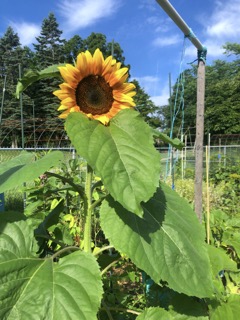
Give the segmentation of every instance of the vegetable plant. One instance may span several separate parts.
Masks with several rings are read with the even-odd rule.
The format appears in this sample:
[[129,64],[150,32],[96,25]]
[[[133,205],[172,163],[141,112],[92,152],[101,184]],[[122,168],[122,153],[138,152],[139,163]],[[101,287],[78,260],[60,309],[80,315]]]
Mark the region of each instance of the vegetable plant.
[[[160,159],[158,151],[154,147],[154,133],[134,108],[133,96],[134,86],[126,83],[127,73],[112,57],[105,59],[98,50],[92,55],[88,52],[79,55],[75,66],[60,67],[60,72],[65,81],[56,94],[61,100],[60,110],[65,121],[65,130],[78,155],[85,160],[81,168],[81,176],[76,176],[76,170],[62,169],[63,153],[56,150],[37,159],[32,153],[25,152],[10,161],[1,164],[0,169],[1,180],[0,193],[34,180],[47,186],[31,192],[32,203],[39,201],[36,206],[28,207],[27,214],[3,212],[0,217],[0,319],[7,319],[135,319],[219,319],[218,314],[239,311],[239,295],[232,295],[221,301],[222,283],[217,273],[225,268],[225,261],[216,262],[218,248],[209,249],[205,242],[205,233],[194,212],[187,202],[160,180]],[[138,301],[124,302],[124,297],[113,300],[110,296],[114,274],[119,278],[116,267],[124,269],[129,265],[133,269],[127,273],[127,277],[141,282],[140,289],[151,282],[156,291],[154,303],[148,287],[145,297],[140,291]],[[18,95],[32,82],[45,77],[60,76],[56,66],[42,71],[28,73],[19,83],[17,90]],[[118,305],[119,301],[127,306],[126,310]]]

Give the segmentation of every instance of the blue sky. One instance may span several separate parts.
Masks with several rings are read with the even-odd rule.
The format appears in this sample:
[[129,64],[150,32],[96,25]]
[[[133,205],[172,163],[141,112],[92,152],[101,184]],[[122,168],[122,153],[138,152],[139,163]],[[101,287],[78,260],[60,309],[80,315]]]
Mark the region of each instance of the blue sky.
[[[183,34],[158,4],[156,0],[60,0],[56,1],[46,0],[35,1],[31,0],[0,0],[0,38],[10,24],[18,34],[23,45],[31,45],[40,33],[42,21],[51,11],[55,14],[64,38],[68,39],[77,33],[84,39],[93,32],[105,33],[108,41],[117,41],[124,51],[126,63],[131,65],[131,77],[137,79],[156,104],[161,105],[165,104],[169,96],[169,75],[170,73],[173,85],[180,70],[180,64],[183,50],[184,38]],[[222,47],[227,41],[239,43],[240,25],[239,19],[240,15],[240,0],[170,0],[170,2],[208,51],[206,64],[210,65],[215,59],[226,59]],[[184,58],[181,67],[184,69],[189,67],[189,63],[197,58],[197,50],[187,38]]]

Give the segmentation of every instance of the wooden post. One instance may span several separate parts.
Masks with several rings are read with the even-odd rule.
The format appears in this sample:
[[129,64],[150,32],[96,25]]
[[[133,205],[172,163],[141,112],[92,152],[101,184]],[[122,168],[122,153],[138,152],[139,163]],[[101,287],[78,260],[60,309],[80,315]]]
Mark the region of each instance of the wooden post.
[[204,124],[204,109],[205,87],[205,62],[206,58],[207,50],[201,43],[197,38],[189,27],[174,8],[168,0],[156,0],[162,8],[181,30],[184,34],[193,44],[198,50],[198,68],[197,91],[197,101],[196,124],[196,129],[195,152],[195,211],[198,217],[201,223],[202,217],[202,190],[203,168],[203,146]]
[[196,130],[195,153],[195,211],[197,215],[200,222],[202,221],[202,191],[203,169],[203,149],[204,127],[204,111],[205,89],[205,64],[204,60],[200,60],[198,65],[197,88],[197,100],[196,123]]

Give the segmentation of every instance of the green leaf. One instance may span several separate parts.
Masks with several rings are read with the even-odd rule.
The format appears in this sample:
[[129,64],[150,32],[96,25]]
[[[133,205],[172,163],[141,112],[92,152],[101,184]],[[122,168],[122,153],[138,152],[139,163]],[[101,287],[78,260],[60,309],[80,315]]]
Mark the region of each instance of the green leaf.
[[189,297],[185,295],[181,294],[177,294],[172,298],[171,303],[171,305],[169,309],[170,314],[172,315],[174,319],[183,320],[207,320],[209,319],[207,310],[204,300],[198,299],[194,297]]
[[199,297],[206,297],[211,296],[213,291],[209,258],[207,254],[204,239],[204,232],[195,214],[185,199],[179,196],[166,185],[161,182],[161,186],[157,191],[153,197],[145,204],[143,204],[144,214],[142,218],[137,216],[123,208],[120,204],[115,201],[109,196],[103,203],[100,211],[102,228],[105,234],[115,248],[122,253],[126,254],[138,267],[142,269],[158,284],[160,280],[167,281],[169,287],[178,292]]
[[222,244],[233,248],[236,252],[239,258],[240,256],[240,233],[235,231],[234,229],[228,229],[228,231],[225,231],[223,234],[222,240]]
[[54,151],[47,154],[43,157],[38,160],[34,161],[34,154],[30,153],[25,153],[25,152],[17,157],[5,162],[1,163],[0,168],[0,193],[10,189],[12,189],[23,184],[25,182],[31,181],[36,178],[49,169],[53,166],[56,166],[59,162],[59,161],[63,159],[63,153],[59,151]]
[[240,296],[238,295],[230,295],[226,303],[222,303],[222,305],[221,305],[214,310],[213,311],[210,315],[210,319],[213,320],[219,320],[223,319],[230,320],[237,320],[239,319],[240,311]]
[[210,317],[200,316],[194,316],[182,314],[180,313],[172,312],[172,310],[168,311],[162,308],[158,307],[150,307],[152,308],[147,308],[143,313],[136,318],[136,320],[208,320],[209,318]]
[[60,64],[58,65],[53,65],[46,68],[40,71],[34,70],[28,70],[22,79],[19,80],[17,84],[16,91],[16,97],[19,98],[20,94],[21,93],[29,86],[35,82],[40,80],[43,79],[55,77],[60,77],[60,73],[58,67],[63,65]]
[[33,229],[24,221],[7,224],[0,237],[0,319],[16,320],[29,319],[46,319],[50,320],[65,319],[73,320],[84,319],[82,320],[97,319],[96,314],[100,305],[102,291],[102,287],[99,268],[95,259],[92,255],[79,250],[54,262],[51,258],[43,259],[39,259],[33,254],[34,241],[31,235],[33,235]]
[[137,320],[161,320],[171,320],[175,319],[169,312],[162,308],[153,307],[151,308],[144,309],[146,310],[135,319]]
[[184,147],[184,143],[180,141],[180,140],[176,138],[172,139],[170,137],[163,133],[158,131],[159,130],[153,129],[152,130],[153,136],[155,136],[159,138],[163,141],[169,144],[170,144],[177,149],[180,150]]
[[15,157],[10,160],[5,161],[0,163],[0,175],[6,171],[14,167],[23,166],[28,163],[32,163],[30,162],[34,161],[34,155],[35,154],[24,151],[22,151],[19,155]]
[[210,262],[212,266],[212,269],[214,277],[216,277],[220,271],[224,270],[229,271],[238,271],[236,262],[234,261],[227,255],[225,250],[208,245],[207,247],[210,259]]
[[140,202],[149,200],[157,188],[160,174],[160,157],[153,145],[153,141],[150,127],[144,122],[138,112],[130,109],[125,109],[117,114],[110,122],[109,126],[104,126],[99,122],[94,120],[90,120],[84,115],[80,113],[73,113],[69,115],[66,121],[66,130],[72,143],[80,155],[86,159],[90,166],[94,169],[96,174],[102,179],[103,183],[114,199],[121,203],[127,209],[137,214],[141,214],[142,210],[140,204]]

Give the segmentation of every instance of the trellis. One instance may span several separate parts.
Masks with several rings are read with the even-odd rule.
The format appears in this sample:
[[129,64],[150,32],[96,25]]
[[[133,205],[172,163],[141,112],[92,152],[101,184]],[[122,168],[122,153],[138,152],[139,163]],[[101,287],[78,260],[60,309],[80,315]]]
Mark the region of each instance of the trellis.
[[193,44],[197,48],[198,52],[198,65],[197,88],[197,99],[196,122],[196,136],[195,145],[196,145],[195,158],[195,211],[200,221],[202,220],[202,191],[203,169],[203,148],[204,126],[204,111],[205,89],[205,63],[207,50],[201,43],[197,38],[189,27],[170,3],[169,1],[165,0],[156,0],[159,4],[168,15],[180,29],[183,33]]

